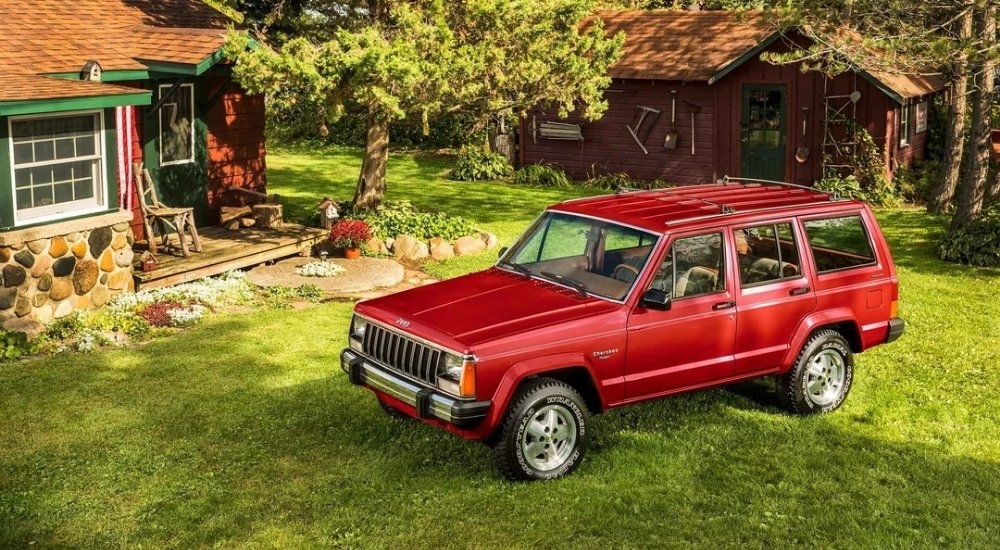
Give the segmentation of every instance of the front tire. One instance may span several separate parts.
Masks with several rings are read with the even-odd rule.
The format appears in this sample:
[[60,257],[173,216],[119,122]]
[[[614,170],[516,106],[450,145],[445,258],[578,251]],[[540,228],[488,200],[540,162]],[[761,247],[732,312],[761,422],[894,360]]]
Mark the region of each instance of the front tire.
[[853,371],[854,365],[853,354],[848,343],[841,334],[834,330],[822,330],[813,334],[804,345],[792,369],[787,373],[776,378],[779,401],[792,412],[802,415],[818,414],[830,412],[840,407],[849,393],[853,380]]
[[509,406],[494,443],[492,454],[494,462],[501,473],[510,480],[537,480],[554,479],[568,474],[578,467],[583,458],[589,439],[588,423],[589,419],[584,401],[572,387],[560,381],[547,378],[538,378],[527,381],[519,390]]

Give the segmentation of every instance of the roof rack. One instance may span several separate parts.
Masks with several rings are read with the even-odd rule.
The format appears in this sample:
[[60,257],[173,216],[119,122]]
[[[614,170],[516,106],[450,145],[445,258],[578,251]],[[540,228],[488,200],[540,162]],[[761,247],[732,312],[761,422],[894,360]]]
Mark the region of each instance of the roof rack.
[[825,194],[829,196],[831,201],[840,200],[840,197],[835,193],[809,186],[773,180],[749,178],[743,178],[733,177],[726,175],[719,179],[717,183],[724,184],[728,184],[729,182],[758,183],[772,184],[787,187],[801,189]]

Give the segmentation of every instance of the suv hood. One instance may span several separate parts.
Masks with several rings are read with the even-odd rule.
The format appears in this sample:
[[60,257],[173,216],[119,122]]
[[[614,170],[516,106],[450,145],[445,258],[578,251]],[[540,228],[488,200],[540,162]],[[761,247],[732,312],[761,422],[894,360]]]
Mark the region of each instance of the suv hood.
[[496,268],[491,269],[359,303],[356,309],[359,313],[379,320],[391,326],[412,322],[409,333],[419,336],[422,327],[440,332],[468,346],[575,319],[603,310],[616,308],[619,304],[590,296],[585,298],[579,292],[543,280],[533,279]]

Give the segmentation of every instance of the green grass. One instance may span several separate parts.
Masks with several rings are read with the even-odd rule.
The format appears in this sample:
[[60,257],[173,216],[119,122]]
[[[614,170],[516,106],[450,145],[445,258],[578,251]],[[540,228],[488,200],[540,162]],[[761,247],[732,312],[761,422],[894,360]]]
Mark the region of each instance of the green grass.
[[[1000,270],[973,269],[938,262],[932,252],[942,221],[913,209],[879,212],[899,266],[907,333],[897,342],[859,355],[854,388],[844,407],[832,415],[798,419],[778,410],[769,381],[752,382],[613,411],[592,420],[592,451],[576,473],[555,483],[509,484],[490,468],[486,447],[414,422],[390,422],[367,391],[350,386],[337,363],[352,305],[333,301],[310,309],[215,315],[200,325],[132,349],[0,364],[0,547],[89,547],[610,548],[767,547],[878,548],[945,547],[996,548],[1000,543],[995,507],[1000,497],[999,366]],[[390,182],[390,192],[423,205],[466,204],[462,212],[490,229],[527,223],[554,196],[538,189],[447,182],[442,178]],[[310,155],[316,189],[328,185],[345,194],[351,183],[336,183],[336,165]],[[271,156],[271,167],[289,179],[297,152]],[[397,156],[389,172],[402,165],[418,176],[420,159]],[[468,188],[476,198],[462,202]]]
[[[430,154],[393,154],[389,157],[386,200],[408,200],[422,211],[439,211],[466,218],[479,228],[497,234],[499,246],[509,246],[540,213],[544,206],[595,191],[575,188],[541,189],[487,182],[462,182],[449,180],[447,176],[455,157]],[[362,160],[362,151],[355,149],[331,147],[317,151],[296,147],[272,151],[268,158],[268,190],[280,195],[288,218],[301,221],[308,219],[324,195],[339,201],[352,200]],[[438,278],[447,278],[487,267],[495,262],[497,251],[493,250],[481,254],[456,258],[442,262],[431,262],[426,267],[427,272]]]

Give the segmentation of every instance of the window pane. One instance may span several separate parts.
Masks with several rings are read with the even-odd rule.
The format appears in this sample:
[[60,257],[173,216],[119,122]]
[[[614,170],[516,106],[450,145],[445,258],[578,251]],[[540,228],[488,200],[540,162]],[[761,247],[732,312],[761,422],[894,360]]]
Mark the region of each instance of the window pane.
[[53,182],[67,182],[73,180],[73,174],[72,165],[68,164],[53,165]]
[[50,186],[46,186],[42,187],[35,187],[33,190],[34,206],[44,206],[54,204],[53,194],[52,192],[53,188]]
[[54,198],[56,203],[70,202],[74,200],[73,195],[73,183],[60,183],[55,185],[54,186]]
[[63,159],[72,158],[76,156],[75,154],[74,139],[58,139],[55,146],[57,159]]
[[823,272],[870,264],[876,262],[872,248],[860,216],[850,216],[837,218],[804,221],[805,228],[818,271]]
[[53,143],[52,141],[43,141],[41,142],[36,142],[34,148],[34,158],[35,162],[43,162],[53,160],[55,159],[55,155]]
[[[160,132],[160,148],[161,162],[165,164],[172,163],[184,162],[193,160],[193,125],[194,117],[192,96],[194,88],[190,85],[184,85],[173,93],[159,111]],[[162,98],[170,90],[170,86],[160,86],[160,94]]]
[[52,168],[47,166],[43,166],[39,167],[31,168],[32,180],[33,184],[36,185],[47,184],[52,183],[53,179]]
[[790,222],[780,224],[757,226],[738,229],[734,231],[741,285],[746,286],[800,276],[800,269],[798,263],[799,254]]
[[23,143],[14,145],[14,164],[26,164],[34,161],[33,147],[31,143]]
[[32,130],[33,124],[29,121],[17,121],[12,123],[12,135],[15,142],[20,142],[32,136]]
[[17,194],[17,209],[25,209],[33,207],[32,200],[32,195],[30,187],[29,189],[18,189]]
[[15,187],[20,188],[29,187],[31,184],[31,174],[30,170],[26,169],[16,169],[15,172]]
[[94,198],[94,187],[91,180],[79,180],[74,183],[74,195],[76,200]]
[[76,148],[78,156],[91,156],[96,154],[95,139],[93,135],[89,135],[76,138]]
[[724,273],[722,249],[722,233],[712,233],[677,240],[673,245],[668,255],[675,265],[669,266],[661,266],[660,272],[670,272],[675,274],[672,293],[674,299],[696,296],[723,290],[725,286],[725,277],[719,274]]

